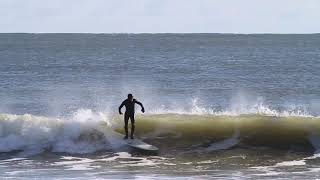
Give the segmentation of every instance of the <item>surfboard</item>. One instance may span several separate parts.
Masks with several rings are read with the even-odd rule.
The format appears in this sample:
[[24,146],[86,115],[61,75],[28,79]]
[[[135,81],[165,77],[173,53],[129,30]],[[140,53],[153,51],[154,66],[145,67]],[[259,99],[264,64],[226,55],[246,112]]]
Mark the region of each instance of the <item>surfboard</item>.
[[152,145],[146,143],[139,139],[127,139],[129,140],[125,140],[129,146],[133,147],[134,148],[146,151],[156,151],[160,150],[156,147]]
[[148,144],[139,139],[135,137],[135,139],[123,139],[124,135],[123,135],[119,133],[115,132],[113,133],[116,137],[117,135],[117,139],[120,139],[127,145],[138,150],[157,152],[159,149],[157,147],[150,144]]

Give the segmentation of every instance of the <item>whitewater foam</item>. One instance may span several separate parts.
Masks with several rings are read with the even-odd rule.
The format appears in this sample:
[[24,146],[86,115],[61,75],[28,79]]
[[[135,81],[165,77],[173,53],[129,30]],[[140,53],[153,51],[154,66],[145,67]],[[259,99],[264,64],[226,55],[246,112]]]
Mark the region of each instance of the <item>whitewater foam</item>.
[[100,114],[93,113],[91,110],[79,110],[70,118],[66,119],[50,118],[38,116],[34,116],[29,114],[22,115],[0,114],[0,152],[9,152],[15,150],[23,150],[25,155],[31,155],[36,154],[46,149],[49,149],[55,152],[84,153],[94,152],[98,150],[104,149],[107,147],[105,139],[99,136],[99,131],[96,127],[105,122],[105,117]]
[[291,161],[286,161],[278,163],[273,167],[291,166],[301,166],[306,165],[306,162],[303,160],[295,160]]

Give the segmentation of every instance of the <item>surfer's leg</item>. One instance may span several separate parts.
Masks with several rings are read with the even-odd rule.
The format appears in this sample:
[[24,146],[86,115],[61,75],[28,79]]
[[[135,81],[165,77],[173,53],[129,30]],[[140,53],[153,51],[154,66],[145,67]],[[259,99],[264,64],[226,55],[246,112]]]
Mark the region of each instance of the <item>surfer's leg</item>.
[[135,122],[134,115],[132,115],[131,117],[130,115],[131,125],[131,139],[134,139],[134,134],[135,126]]
[[124,116],[124,120],[125,126],[124,125],[125,133],[126,134],[124,138],[127,139],[128,137],[128,123],[129,117],[126,113]]

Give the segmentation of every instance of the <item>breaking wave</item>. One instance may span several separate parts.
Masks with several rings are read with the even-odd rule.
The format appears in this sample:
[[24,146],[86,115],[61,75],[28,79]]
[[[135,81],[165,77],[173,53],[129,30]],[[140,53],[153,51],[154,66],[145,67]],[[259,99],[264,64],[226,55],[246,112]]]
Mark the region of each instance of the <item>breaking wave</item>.
[[[160,151],[197,152],[208,152],[230,149],[238,147],[248,148],[257,147],[268,147],[272,148],[305,151],[316,151],[320,148],[320,144],[318,140],[320,136],[320,117],[290,114],[280,115],[258,113],[244,114],[211,113],[155,112],[149,114],[141,115],[137,115],[136,135],[146,141],[159,147]],[[111,116],[104,113],[94,112],[91,110],[79,110],[69,118],[54,118],[30,115],[0,114],[0,152],[4,153],[13,152],[21,152],[27,155],[39,153],[44,151],[70,153],[92,153],[98,151],[105,150],[110,151],[116,148],[120,142],[107,136],[109,132],[117,131],[122,132],[123,122],[122,117],[117,115]]]
[[97,129],[105,117],[101,114],[96,114],[89,110],[79,110],[72,118],[68,119],[51,118],[47,117],[35,116],[28,114],[22,115],[0,114],[0,152],[8,152],[17,150],[21,150],[29,152],[40,152],[44,150],[49,150],[55,152],[80,153],[88,153],[107,148],[105,139],[102,136]]

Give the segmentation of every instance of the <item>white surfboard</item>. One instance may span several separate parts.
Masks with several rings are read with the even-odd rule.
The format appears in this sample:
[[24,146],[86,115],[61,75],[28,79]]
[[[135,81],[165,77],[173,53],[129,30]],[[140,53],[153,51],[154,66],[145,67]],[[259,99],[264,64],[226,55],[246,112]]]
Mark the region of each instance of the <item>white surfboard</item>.
[[139,139],[127,139],[129,140],[125,140],[130,147],[131,145],[131,147],[147,151],[158,151],[158,148],[152,145],[148,144],[144,142]]
[[146,143],[141,140],[136,138],[134,139],[123,139],[124,135],[123,135],[119,133],[115,132],[112,134],[118,138],[116,139],[122,139],[123,142],[127,145],[133,148],[140,150],[147,151],[151,151],[155,152],[159,150],[158,148],[152,145]]

